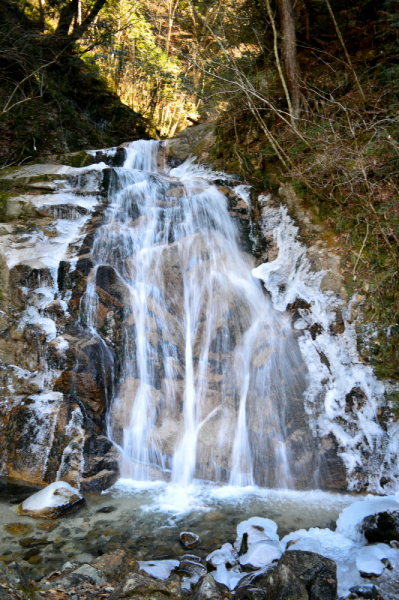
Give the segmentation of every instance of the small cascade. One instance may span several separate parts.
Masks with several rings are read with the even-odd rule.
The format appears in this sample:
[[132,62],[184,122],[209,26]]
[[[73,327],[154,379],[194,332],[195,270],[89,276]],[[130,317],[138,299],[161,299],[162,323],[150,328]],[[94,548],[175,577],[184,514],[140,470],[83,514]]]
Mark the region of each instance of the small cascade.
[[[106,221],[97,232],[92,253],[96,264],[89,278],[83,308],[90,330],[95,331],[96,294],[95,286],[102,269],[111,267],[114,286],[118,287],[124,308],[124,340],[121,378],[108,415],[109,436],[121,451],[121,476],[138,480],[163,479],[186,485],[196,478],[229,482],[234,485],[294,486],[297,478],[312,486],[313,437],[306,425],[303,407],[297,404],[307,386],[307,371],[287,315],[275,311],[261,284],[252,274],[253,257],[240,250],[237,227],[228,211],[226,196],[212,181],[221,176],[189,161],[172,170],[163,164],[158,142],[137,141],[128,146],[125,166],[114,169]],[[303,420],[303,440],[289,440],[285,416],[287,410],[293,410],[293,404],[298,418]],[[307,456],[292,469],[294,444],[295,451]]]

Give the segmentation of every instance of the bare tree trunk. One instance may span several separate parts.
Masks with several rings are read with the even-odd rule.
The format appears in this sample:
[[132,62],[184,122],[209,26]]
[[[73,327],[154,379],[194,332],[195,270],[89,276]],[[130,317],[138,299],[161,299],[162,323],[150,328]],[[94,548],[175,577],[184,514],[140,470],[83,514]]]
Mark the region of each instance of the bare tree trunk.
[[297,59],[296,42],[296,31],[294,13],[292,4],[292,0],[277,0],[277,3],[280,17],[282,34],[282,51],[283,61],[287,79],[287,82],[290,94],[293,113],[295,118],[298,118],[300,110],[299,68]]
[[76,20],[75,22],[77,26],[80,26],[82,23],[82,9],[81,0],[78,0],[77,12],[76,16]]
[[65,37],[68,35],[69,31],[77,13],[78,0],[71,0],[65,4],[61,10],[59,20],[56,31],[57,35]]
[[45,30],[45,21],[44,4],[44,0],[39,0],[39,25],[41,32],[44,32]]
[[[70,32],[72,38],[77,39],[83,36],[90,27],[95,21],[100,11],[109,0],[96,0],[92,6],[90,12],[85,17],[80,26],[77,21],[81,16],[80,0],[69,0],[64,6],[61,11],[59,20],[56,31],[57,35],[65,37],[66,38]],[[74,23],[76,25],[72,27]]]
[[167,36],[166,37],[166,53],[169,57],[171,39],[174,22],[175,13],[178,5],[179,0],[166,0],[166,6],[168,14]]
[[364,106],[366,103],[366,99],[362,88],[353,65],[345,44],[345,43],[338,25],[331,7],[329,0],[325,0],[329,12],[334,24],[338,37],[340,41],[346,57],[349,66],[355,79],[356,83],[362,99]]

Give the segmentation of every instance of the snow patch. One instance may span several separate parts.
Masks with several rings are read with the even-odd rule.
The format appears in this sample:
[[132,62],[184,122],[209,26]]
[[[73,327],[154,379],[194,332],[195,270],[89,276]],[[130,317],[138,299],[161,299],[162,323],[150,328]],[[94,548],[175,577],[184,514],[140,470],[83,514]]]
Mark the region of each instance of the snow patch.
[[171,559],[172,560],[138,561],[140,569],[144,571],[149,575],[157,579],[164,580],[168,578],[173,570],[179,565],[179,561]]
[[23,511],[39,513],[47,509],[54,509],[66,507],[71,503],[71,498],[74,496],[82,498],[78,490],[67,483],[62,481],[58,481],[48,485],[47,487],[34,494],[27,499],[23,501],[21,507]]

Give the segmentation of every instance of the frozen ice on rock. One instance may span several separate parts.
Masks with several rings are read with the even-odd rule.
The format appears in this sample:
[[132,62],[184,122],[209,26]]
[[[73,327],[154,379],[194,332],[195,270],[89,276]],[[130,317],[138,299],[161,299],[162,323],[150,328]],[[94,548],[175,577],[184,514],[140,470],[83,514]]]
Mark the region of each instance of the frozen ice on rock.
[[[267,196],[260,196],[259,201],[264,205],[261,227],[264,234],[273,236],[278,252],[277,258],[253,268],[252,274],[263,282],[272,299],[273,307],[282,312],[297,299],[304,300],[309,306],[299,310],[300,320],[296,321],[294,328],[304,330],[297,340],[309,373],[309,384],[304,396],[306,410],[313,435],[320,439],[333,433],[338,445],[338,454],[344,462],[347,472],[348,490],[359,491],[363,488],[357,477],[356,467],[362,467],[368,474],[368,490],[380,493],[393,492],[398,471],[398,439],[395,423],[388,425],[388,433],[381,427],[376,417],[379,403],[384,401],[384,384],[376,379],[370,366],[361,363],[357,350],[357,337],[351,314],[352,301],[345,306],[337,285],[332,278],[334,271],[334,254],[328,253],[324,266],[328,269],[315,272],[312,257],[316,247],[307,248],[298,238],[298,228],[288,213],[288,208],[272,209]],[[363,395],[362,408],[351,414],[347,412],[346,396],[358,387]],[[383,465],[390,481],[383,492],[380,484],[381,472],[375,465]],[[338,313],[342,315],[344,331],[336,335],[334,331],[334,324]],[[362,439],[367,440],[367,445],[373,448],[372,456],[367,454]],[[313,326],[317,326],[321,332],[314,337],[310,332]],[[352,299],[355,305],[357,301],[355,294]],[[321,360],[323,354],[327,362]]]
[[355,544],[352,540],[340,533],[329,529],[311,528],[308,530],[299,530],[286,535],[281,542],[287,546],[287,550],[298,550],[315,552],[333,560],[337,562],[342,561],[344,562],[351,559],[354,548],[360,548],[362,543]]
[[349,592],[349,588],[356,584],[363,582],[355,563],[356,554],[364,542],[355,542],[342,534],[328,529],[311,528],[308,530],[300,530],[292,532],[283,538],[281,542],[287,545],[287,551],[298,550],[314,552],[321,555],[334,560],[337,566],[338,592],[339,597],[346,596]]
[[69,509],[82,503],[84,499],[77,489],[65,482],[61,481],[56,481],[23,501],[20,507],[20,512],[29,516],[37,518],[55,518],[59,516]]
[[388,552],[383,549],[384,544],[379,544],[377,545],[367,546],[360,549],[356,558],[356,565],[360,573],[364,577],[372,577],[374,576],[379,577],[384,571],[387,565],[383,561],[387,561],[390,548],[391,547],[387,546]]
[[52,347],[56,350],[56,352],[60,355],[64,354],[67,349],[68,351],[69,345],[69,344],[67,340],[63,337],[62,336],[58,336],[50,343]]
[[179,564],[178,571],[179,573],[183,573],[185,574],[182,579],[181,587],[190,593],[192,586],[199,582],[201,577],[207,574],[207,569],[203,566],[200,558],[196,556],[192,555],[184,555],[181,559]]
[[319,554],[323,554],[322,549],[320,542],[312,537],[302,537],[297,539],[293,539],[288,549],[286,550],[297,550],[314,552]]
[[395,495],[383,497],[379,497],[368,495],[365,499],[354,503],[342,511],[337,521],[337,527],[336,532],[342,534],[356,542],[364,542],[364,537],[360,530],[360,525],[364,518],[377,513],[389,510],[399,510],[399,498]]
[[337,528],[335,532],[328,529],[311,528],[307,530],[300,530],[292,532],[282,539],[282,543],[287,545],[287,550],[298,550],[315,552],[335,561],[337,565],[338,589],[339,597],[348,595],[352,586],[361,585],[368,573],[372,573],[376,576],[381,576],[386,566],[381,560],[389,559],[394,565],[397,555],[397,550],[385,544],[376,544],[369,547],[360,529],[360,525],[365,517],[387,510],[398,509],[398,503],[395,496],[384,497],[377,497],[370,495],[363,500],[357,501],[342,511],[337,522]]
[[164,580],[168,578],[173,570],[179,565],[179,561],[171,559],[171,560],[140,561],[138,562],[140,569],[144,571],[149,575],[157,579]]
[[228,570],[225,564],[218,564],[216,571],[212,571],[211,574],[215,580],[219,583],[226,585],[230,590],[234,590],[234,589],[240,580],[248,574],[246,573],[242,573],[238,566],[232,568]]
[[251,517],[251,518],[240,523],[237,527],[237,538],[234,544],[235,550],[240,551],[244,534],[247,534],[247,539],[246,541],[248,549],[252,545],[264,540],[275,541],[279,541],[279,537],[277,533],[277,524],[270,519],[258,517]]
[[280,542],[264,540],[251,545],[246,553],[240,557],[240,564],[250,566],[256,569],[265,567],[281,557],[284,546]]
[[24,312],[21,320],[18,326],[18,330],[24,329],[26,325],[30,325],[35,326],[43,331],[46,335],[46,341],[49,342],[53,340],[57,336],[56,326],[55,322],[51,319],[47,317],[42,317],[37,309],[33,306],[29,306]]
[[221,548],[214,551],[208,555],[206,559],[207,563],[210,563],[213,567],[217,567],[222,564],[227,564],[231,566],[237,562],[238,558],[237,554],[233,546],[229,543],[224,543]]
[[181,532],[180,535],[180,540],[183,546],[190,549],[195,548],[198,544],[200,539],[198,535],[194,533],[190,532]]

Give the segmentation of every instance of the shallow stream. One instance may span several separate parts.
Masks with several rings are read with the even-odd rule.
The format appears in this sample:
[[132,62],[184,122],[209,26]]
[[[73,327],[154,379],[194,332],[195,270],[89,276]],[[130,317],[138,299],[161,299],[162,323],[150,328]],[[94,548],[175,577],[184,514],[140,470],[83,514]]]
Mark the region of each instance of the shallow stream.
[[0,542],[0,555],[5,562],[19,561],[35,581],[48,573],[59,568],[67,561],[89,562],[103,553],[122,547],[131,548],[137,560],[178,558],[187,552],[179,542],[179,533],[190,530],[200,536],[200,543],[192,552],[203,558],[226,542],[235,542],[237,524],[253,516],[270,518],[277,523],[280,538],[295,530],[312,527],[333,528],[340,512],[359,496],[331,494],[319,491],[303,492],[226,486],[209,483],[195,483],[185,488],[162,483],[134,483],[122,480],[106,493],[86,496],[85,505],[73,513],[54,520],[38,520],[18,514],[18,504],[38,489],[3,477],[0,481],[0,518],[3,530]]

